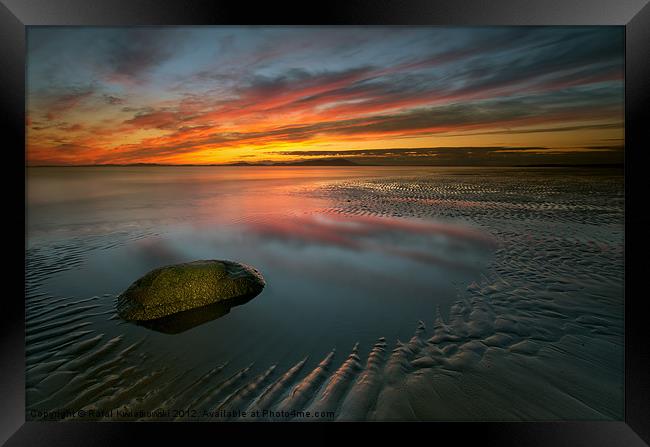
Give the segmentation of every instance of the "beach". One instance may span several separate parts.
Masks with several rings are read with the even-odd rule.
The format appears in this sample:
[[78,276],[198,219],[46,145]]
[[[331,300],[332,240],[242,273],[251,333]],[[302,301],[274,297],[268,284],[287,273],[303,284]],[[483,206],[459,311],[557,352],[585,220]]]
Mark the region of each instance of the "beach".
[[[623,420],[624,338],[624,187],[622,170],[605,168],[369,166],[331,167],[236,166],[174,167],[27,167],[26,320],[26,420],[473,420]],[[135,280],[156,267],[202,259],[228,259],[253,265],[263,273],[267,285],[260,295],[201,324],[168,333],[121,320],[115,311],[116,298]]]

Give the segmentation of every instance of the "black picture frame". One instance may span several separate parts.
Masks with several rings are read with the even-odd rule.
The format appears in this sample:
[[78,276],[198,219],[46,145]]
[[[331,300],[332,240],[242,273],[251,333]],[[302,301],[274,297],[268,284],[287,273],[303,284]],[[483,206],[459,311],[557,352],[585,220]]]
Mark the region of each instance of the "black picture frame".
[[25,224],[25,151],[25,47],[26,27],[37,25],[84,25],[88,26],[261,24],[296,25],[612,25],[626,26],[625,130],[625,300],[625,421],[602,422],[582,421],[501,423],[489,422],[464,423],[354,424],[235,424],[228,427],[243,436],[270,431],[276,435],[302,442],[312,442],[302,432],[313,429],[342,441],[339,430],[352,428],[381,435],[388,430],[402,433],[406,442],[412,442],[415,435],[425,435],[433,442],[453,442],[462,445],[469,441],[502,446],[640,446],[650,444],[650,347],[645,336],[646,315],[643,311],[647,285],[648,219],[645,212],[648,150],[645,132],[650,115],[650,7],[647,0],[437,0],[383,1],[363,0],[279,5],[275,2],[255,3],[209,0],[0,0],[0,98],[6,195],[5,222],[12,224],[5,234],[5,263],[3,281],[15,287],[4,291],[0,316],[0,401],[3,405],[0,420],[0,442],[8,446],[34,445],[97,446],[160,442],[203,442],[202,437],[215,442],[241,442],[244,438],[223,438],[224,425],[195,424],[69,423],[25,422],[24,258],[25,248],[18,235]]

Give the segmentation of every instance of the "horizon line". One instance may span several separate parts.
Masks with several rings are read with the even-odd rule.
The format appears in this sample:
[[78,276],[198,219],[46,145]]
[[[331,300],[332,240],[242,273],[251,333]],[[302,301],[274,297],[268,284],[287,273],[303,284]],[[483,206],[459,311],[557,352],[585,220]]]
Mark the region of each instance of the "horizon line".
[[485,167],[489,168],[498,167],[624,167],[625,163],[550,163],[516,164],[490,165],[480,164],[372,164],[352,162],[348,164],[308,164],[297,162],[299,163],[236,163],[214,164],[176,164],[154,163],[140,163],[118,164],[113,163],[105,164],[63,164],[25,165],[26,168],[53,168],[76,167],[401,167]]

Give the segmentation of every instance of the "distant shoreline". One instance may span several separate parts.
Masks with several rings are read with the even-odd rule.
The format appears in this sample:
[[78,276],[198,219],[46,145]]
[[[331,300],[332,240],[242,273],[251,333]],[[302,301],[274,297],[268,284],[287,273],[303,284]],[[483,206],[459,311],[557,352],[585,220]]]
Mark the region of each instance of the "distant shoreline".
[[248,164],[234,163],[232,164],[95,164],[73,165],[26,165],[26,168],[66,168],[111,167],[463,167],[486,168],[550,168],[554,167],[561,168],[616,168],[623,169],[625,164],[541,164],[519,165],[445,165],[423,164],[361,164],[357,163],[343,164],[287,163],[265,164]]

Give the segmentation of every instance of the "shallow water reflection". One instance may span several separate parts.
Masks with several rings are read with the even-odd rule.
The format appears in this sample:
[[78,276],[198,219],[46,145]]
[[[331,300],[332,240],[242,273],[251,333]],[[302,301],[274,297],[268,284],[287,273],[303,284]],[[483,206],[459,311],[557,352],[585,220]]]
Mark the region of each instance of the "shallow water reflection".
[[244,296],[214,303],[209,305],[180,312],[160,318],[151,320],[140,321],[135,324],[166,334],[178,334],[210,321],[215,320],[228,314],[231,308],[246,303],[258,295],[252,295],[250,296]]
[[442,223],[429,220],[401,219],[383,217],[313,214],[309,215],[255,222],[248,225],[249,230],[259,237],[271,240],[278,240],[287,243],[336,247],[356,251],[375,252],[379,255],[394,256],[426,263],[455,268],[475,268],[484,252],[494,247],[495,243],[493,239],[471,227],[456,223]]

